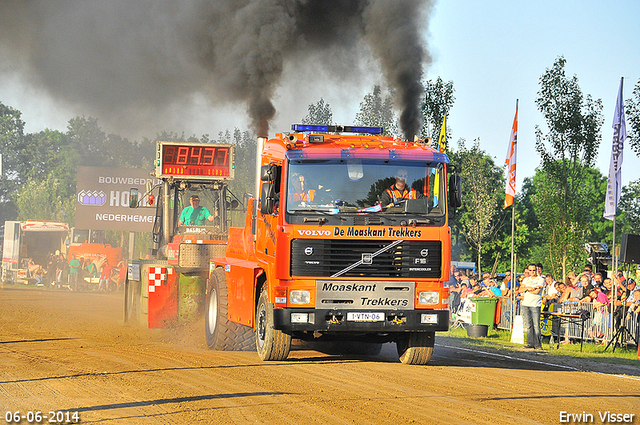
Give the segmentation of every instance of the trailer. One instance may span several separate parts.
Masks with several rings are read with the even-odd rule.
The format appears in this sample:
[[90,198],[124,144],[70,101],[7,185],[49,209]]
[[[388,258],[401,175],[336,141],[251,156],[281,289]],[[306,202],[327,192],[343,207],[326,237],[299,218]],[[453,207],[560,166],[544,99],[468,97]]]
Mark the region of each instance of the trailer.
[[2,260],[2,282],[7,283],[28,283],[36,281],[33,275],[33,266],[37,265],[46,268],[51,253],[64,253],[66,247],[65,243],[69,234],[69,228],[68,224],[56,221],[46,221],[28,220],[26,221],[6,221],[5,225]]

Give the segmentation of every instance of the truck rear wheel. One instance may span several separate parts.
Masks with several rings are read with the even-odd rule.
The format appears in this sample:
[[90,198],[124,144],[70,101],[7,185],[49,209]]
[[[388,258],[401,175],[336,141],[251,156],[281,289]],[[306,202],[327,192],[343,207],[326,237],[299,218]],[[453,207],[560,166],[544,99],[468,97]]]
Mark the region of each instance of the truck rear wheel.
[[291,336],[273,328],[273,305],[269,303],[268,296],[268,292],[265,285],[260,295],[256,315],[256,324],[255,339],[257,352],[261,360],[266,361],[277,361],[284,360],[288,357],[291,346]]
[[210,276],[207,285],[207,292],[205,318],[205,328],[207,345],[211,349],[229,351],[250,351],[254,349],[254,335],[253,331],[250,327],[241,325],[231,321],[228,318],[228,295],[226,281],[223,268],[217,268]]
[[402,335],[396,340],[397,350],[401,363],[405,364],[420,365],[424,365],[429,362],[433,353],[434,347],[435,332],[412,332],[407,335]]

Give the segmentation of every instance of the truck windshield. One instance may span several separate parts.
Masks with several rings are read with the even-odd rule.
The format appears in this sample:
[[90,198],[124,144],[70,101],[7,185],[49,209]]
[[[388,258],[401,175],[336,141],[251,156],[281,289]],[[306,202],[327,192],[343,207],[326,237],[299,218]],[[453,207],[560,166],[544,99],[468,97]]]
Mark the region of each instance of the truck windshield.
[[436,215],[444,215],[445,186],[442,163],[426,163],[422,161],[391,161],[356,159],[337,159],[335,160],[292,160],[288,166],[286,209],[289,214],[312,212],[327,214],[405,214],[410,213]]

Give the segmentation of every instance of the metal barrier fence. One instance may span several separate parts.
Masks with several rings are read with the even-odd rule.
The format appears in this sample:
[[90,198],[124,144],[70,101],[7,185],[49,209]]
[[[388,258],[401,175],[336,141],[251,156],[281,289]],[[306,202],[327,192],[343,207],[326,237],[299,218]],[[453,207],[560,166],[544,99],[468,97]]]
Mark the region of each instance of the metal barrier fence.
[[[589,312],[589,318],[584,323],[584,340],[597,342],[610,341],[619,327],[616,319],[616,327],[611,326],[611,316],[606,308],[595,308],[592,303],[567,302],[559,304],[551,304],[546,311],[570,314],[577,314],[579,310],[585,310]],[[561,330],[554,329],[552,317],[544,314],[545,310],[543,305],[541,319],[541,331],[543,336],[557,335],[564,339],[581,339],[581,330],[579,325],[574,323],[564,324]],[[640,327],[638,315],[625,313],[624,323],[628,332],[623,335],[621,339],[622,343],[629,343],[634,341],[628,336],[631,335],[638,342]],[[512,317],[511,313],[512,303],[509,297],[500,297],[501,313],[498,329],[512,330]],[[520,314],[518,301],[517,300],[514,315]]]

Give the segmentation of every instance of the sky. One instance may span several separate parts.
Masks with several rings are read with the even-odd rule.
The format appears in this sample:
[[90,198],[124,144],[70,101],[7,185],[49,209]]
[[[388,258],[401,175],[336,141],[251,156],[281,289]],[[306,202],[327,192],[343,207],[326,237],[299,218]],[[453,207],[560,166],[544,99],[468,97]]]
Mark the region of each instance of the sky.
[[[464,138],[468,148],[479,137],[481,148],[493,156],[498,164],[504,163],[517,98],[519,107],[517,191],[521,190],[523,178],[533,175],[541,160],[535,150],[535,126],[545,127],[544,120],[535,103],[541,75],[562,55],[567,60],[565,69],[568,76],[577,75],[582,93],[603,101],[604,126],[596,166],[604,175],[608,173],[613,131],[611,126],[620,79],[624,76],[624,98],[631,98],[633,88],[640,79],[640,27],[637,22],[640,12],[640,2],[634,0],[592,1],[502,1],[438,0],[425,18],[423,35],[432,61],[424,65],[424,78],[434,80],[438,77],[454,83],[456,101],[447,120],[452,136],[449,142],[456,150],[458,139]],[[13,63],[0,44],[0,102],[21,111],[27,133],[49,129],[65,131],[69,120],[76,116],[96,116],[104,130],[135,140],[163,130],[199,136],[206,133],[214,137],[220,132],[237,127],[246,131],[250,124],[245,105],[237,102],[220,102],[210,93],[192,93],[164,108],[152,125],[118,126],[118,119],[97,115],[80,102],[61,98],[34,81],[24,68]],[[289,131],[291,125],[306,115],[308,106],[322,98],[331,106],[336,124],[351,124],[365,95],[371,92],[375,84],[384,84],[382,72],[372,57],[359,61],[349,74],[320,66],[331,52],[316,52],[305,57],[285,62],[282,77],[273,97],[276,114],[270,125],[270,133]],[[640,178],[640,161],[626,145],[621,175],[624,183]]]

